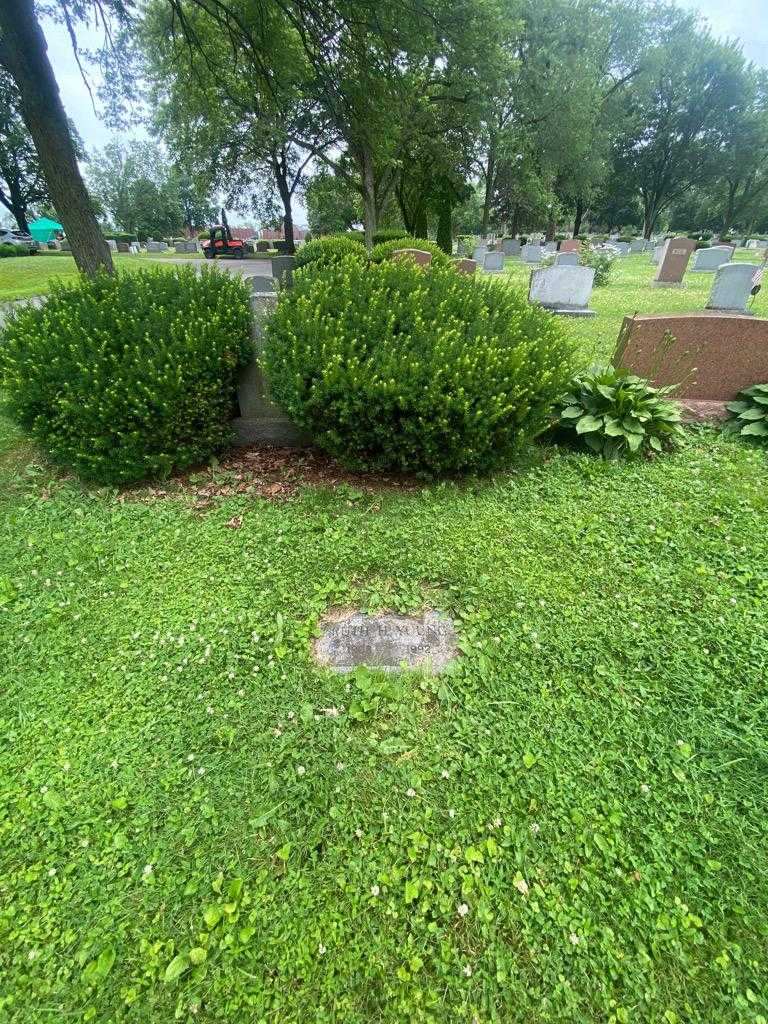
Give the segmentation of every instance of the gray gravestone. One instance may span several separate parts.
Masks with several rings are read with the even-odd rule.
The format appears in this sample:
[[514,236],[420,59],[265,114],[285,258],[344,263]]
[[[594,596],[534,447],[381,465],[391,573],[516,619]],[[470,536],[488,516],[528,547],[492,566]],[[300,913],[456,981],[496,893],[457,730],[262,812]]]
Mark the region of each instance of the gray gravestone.
[[524,262],[529,263],[536,263],[540,262],[542,254],[542,247],[537,243],[528,243],[521,248],[521,256]]
[[295,265],[295,256],[289,255],[272,257],[271,262],[272,275],[274,279],[282,285],[289,287],[292,283],[292,276]]
[[488,251],[487,246],[481,244],[474,247],[472,259],[476,262],[482,265],[484,261],[485,256]]
[[556,266],[580,266],[580,256],[578,252],[572,251],[567,251],[565,252],[558,252],[555,257],[554,264]]
[[630,243],[617,240],[613,243],[619,254],[619,255],[624,256],[628,255],[630,251]]
[[577,266],[553,266],[532,271],[528,297],[530,302],[536,302],[555,313],[562,315],[589,317],[596,315],[594,311],[587,308],[592,289],[595,272],[592,268]]
[[730,262],[733,254],[733,249],[729,246],[717,246],[709,248],[700,249],[695,252],[693,265],[690,269],[691,273],[714,272],[723,264]]
[[251,285],[252,291],[256,293],[271,293],[276,291],[276,283],[274,278],[260,275],[255,275],[249,278]]
[[718,268],[710,295],[706,305],[707,309],[744,314],[753,315],[746,307],[754,284],[754,276],[761,269],[761,265],[754,263],[725,263]]
[[503,252],[506,257],[514,257],[519,256],[521,247],[519,240],[509,238],[505,238],[502,242]]
[[504,268],[504,252],[492,251],[485,254],[483,265],[484,271],[488,273],[501,273]]
[[660,244],[655,246],[652,253],[650,262],[654,265],[658,265],[661,262],[664,245]]
[[632,240],[629,244],[629,251],[633,254],[643,252],[645,249],[645,240],[641,238],[637,238]]
[[557,251],[557,242],[553,241],[546,241],[543,246],[543,251],[546,253],[553,253]]
[[361,612],[345,610],[336,614],[331,613],[321,624],[323,632],[313,643],[314,657],[319,664],[339,672],[347,672],[361,666],[389,671],[397,670],[403,666],[410,669],[423,668],[436,673],[447,667],[457,656],[456,634],[451,620],[432,611],[416,617],[386,613],[367,615]]
[[117,252],[118,250],[117,244],[116,240],[112,239],[108,239],[107,242],[109,249],[113,252]]
[[238,401],[241,415],[233,423],[235,434],[235,444],[246,445],[255,442],[268,442],[273,444],[291,446],[305,446],[309,440],[302,432],[269,397],[266,381],[259,362],[264,342],[263,321],[276,307],[278,296],[272,291],[268,293],[254,290],[251,296],[251,305],[253,316],[254,357],[252,362],[242,370],[238,385]]

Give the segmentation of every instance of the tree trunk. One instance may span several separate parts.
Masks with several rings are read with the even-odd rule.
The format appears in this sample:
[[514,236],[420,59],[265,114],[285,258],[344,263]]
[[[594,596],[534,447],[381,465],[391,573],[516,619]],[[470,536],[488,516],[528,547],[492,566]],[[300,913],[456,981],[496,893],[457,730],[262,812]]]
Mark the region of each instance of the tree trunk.
[[22,196],[18,181],[14,179],[9,170],[4,170],[2,173],[8,185],[8,196],[6,197],[0,192],[0,202],[9,211],[16,221],[19,231],[27,233],[29,232],[28,224],[26,216],[27,208]]
[[511,220],[509,233],[515,239],[520,232],[520,209],[519,205],[515,205],[513,209],[512,219]]
[[452,231],[451,224],[452,206],[450,196],[447,194],[440,199],[436,240],[441,249],[449,255],[452,253]]
[[366,147],[362,154],[361,167],[362,187],[364,211],[365,246],[369,252],[373,247],[373,236],[376,230],[377,218],[375,191],[375,182],[372,156],[370,149]]
[[557,223],[554,215],[550,214],[548,219],[546,231],[546,241],[549,242],[553,241],[557,230]]
[[294,226],[292,212],[292,195],[285,171],[286,165],[285,158],[281,161],[276,159],[273,163],[272,168],[284,211],[283,222],[283,236],[286,243],[286,252],[291,255],[295,253]]
[[55,78],[47,53],[46,41],[36,18],[32,0],[3,0],[0,4],[0,61],[12,76],[19,91],[22,117],[31,135],[53,204],[64,227],[77,265],[81,272],[93,277],[100,269],[112,273],[114,269],[109,248],[101,233],[79,170],[76,153]]
[[729,232],[732,226],[735,208],[735,195],[739,185],[729,182],[728,191],[728,197],[725,212],[722,223],[722,233],[724,234]]
[[489,146],[488,160],[485,177],[485,191],[483,208],[482,229],[482,236],[486,238],[489,228],[490,214],[493,197],[496,169],[495,140],[492,140]]
[[426,239],[428,235],[428,223],[426,205],[421,200],[413,222],[413,237]]
[[576,202],[574,219],[573,236],[576,237],[580,233],[582,221],[584,213],[584,205],[583,200],[580,196]]

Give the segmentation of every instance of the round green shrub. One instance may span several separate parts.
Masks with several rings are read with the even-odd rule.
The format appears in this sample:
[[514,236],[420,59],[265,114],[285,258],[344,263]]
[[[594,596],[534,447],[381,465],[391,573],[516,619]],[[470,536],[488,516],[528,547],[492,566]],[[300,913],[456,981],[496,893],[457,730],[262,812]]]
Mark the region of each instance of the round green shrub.
[[295,266],[299,268],[315,263],[329,265],[340,261],[348,257],[352,257],[362,261],[367,261],[367,255],[364,245],[356,239],[348,236],[328,236],[305,243],[297,250]]
[[263,363],[274,400],[325,449],[355,469],[395,469],[433,474],[464,470],[483,470],[506,461],[510,454],[546,427],[552,403],[566,386],[572,368],[572,349],[560,320],[528,304],[522,294],[493,280],[478,280],[437,264],[427,272],[409,260],[388,260],[368,266],[355,258],[297,275],[293,289],[282,292],[277,309],[267,323]]
[[404,228],[399,228],[381,229],[374,232],[373,237],[373,242],[374,246],[383,243],[403,238],[405,233]]
[[379,263],[390,258],[393,252],[400,249],[412,248],[430,252],[432,256],[431,266],[439,265],[444,266],[449,266],[451,261],[449,255],[437,244],[428,240],[406,236],[405,236],[375,245],[371,253],[371,259],[373,263]]
[[0,386],[5,390],[11,414],[38,439],[54,460],[97,482],[119,484],[160,475],[204,461],[227,445],[236,397],[237,372],[252,353],[249,292],[242,279],[210,269],[197,274],[193,268],[179,267],[172,270],[148,269],[131,274],[82,279],[74,284],[53,283],[49,299],[39,308],[24,307],[9,316],[0,350]]
[[631,374],[625,369],[616,369],[609,366],[593,368],[574,377],[566,394],[560,399],[555,428],[556,433],[570,441],[581,442],[593,451],[608,459],[662,451],[679,443],[683,435],[680,403],[668,399],[673,388],[655,388],[646,380]]

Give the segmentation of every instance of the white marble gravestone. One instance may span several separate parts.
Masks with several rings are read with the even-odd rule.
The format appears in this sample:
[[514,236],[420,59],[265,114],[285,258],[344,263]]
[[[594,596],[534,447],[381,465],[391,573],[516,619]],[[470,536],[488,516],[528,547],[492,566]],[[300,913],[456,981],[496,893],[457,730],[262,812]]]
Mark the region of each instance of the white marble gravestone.
[[722,265],[731,261],[733,253],[733,249],[729,246],[715,246],[710,248],[700,249],[695,252],[694,263],[690,270],[691,273],[714,272]]
[[539,303],[556,314],[589,317],[596,315],[594,311],[587,308],[593,285],[595,272],[592,268],[577,266],[554,266],[532,270],[529,291],[529,301]]
[[718,267],[706,308],[720,311],[752,315],[751,311],[746,308],[754,283],[754,278],[762,265],[755,263],[726,263]]

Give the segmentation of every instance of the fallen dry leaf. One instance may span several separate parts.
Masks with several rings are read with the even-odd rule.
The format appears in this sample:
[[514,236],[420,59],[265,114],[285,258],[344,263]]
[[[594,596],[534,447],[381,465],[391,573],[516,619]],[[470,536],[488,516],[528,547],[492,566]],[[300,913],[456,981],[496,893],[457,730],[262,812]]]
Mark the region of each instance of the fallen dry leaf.
[[242,515],[236,515],[229,520],[225,525],[227,527],[233,529],[239,529],[243,523],[243,519]]

